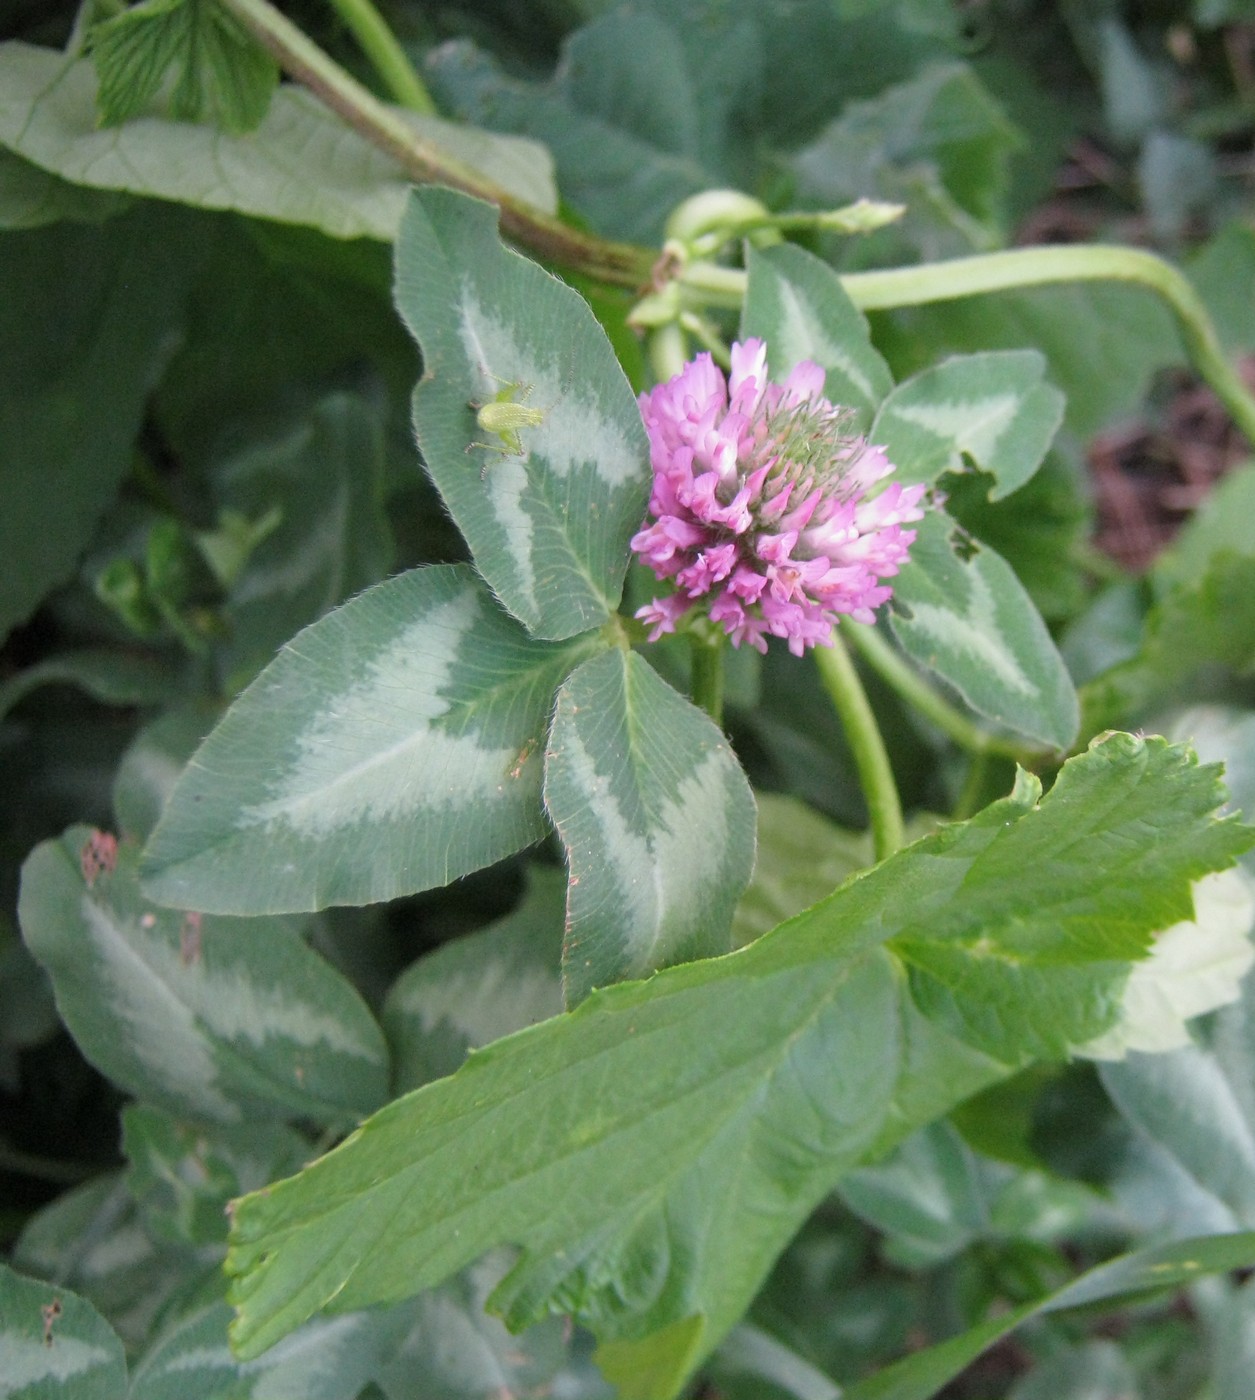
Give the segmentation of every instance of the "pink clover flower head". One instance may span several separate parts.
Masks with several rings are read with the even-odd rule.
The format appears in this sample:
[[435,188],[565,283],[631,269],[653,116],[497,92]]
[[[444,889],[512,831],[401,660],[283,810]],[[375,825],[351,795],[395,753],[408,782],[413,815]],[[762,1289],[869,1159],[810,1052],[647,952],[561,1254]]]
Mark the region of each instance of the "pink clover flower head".
[[677,591],[637,611],[656,641],[697,605],[729,634],[734,647],[746,642],[765,653],[769,636],[784,638],[795,656],[811,645],[828,644],[840,614],[868,624],[893,590],[882,581],[898,573],[916,533],[905,526],[922,517],[923,485],[880,484],[894,471],[882,449],[841,431],[846,414],[823,397],[824,371],[811,361],[800,362],[780,385],[767,379],[765,343],[753,338],[731,346],[731,373],[728,377],[703,353],[671,380],[642,395],[639,402],[650,443],[654,479],[647,522],[630,544],[660,580],[673,581]]

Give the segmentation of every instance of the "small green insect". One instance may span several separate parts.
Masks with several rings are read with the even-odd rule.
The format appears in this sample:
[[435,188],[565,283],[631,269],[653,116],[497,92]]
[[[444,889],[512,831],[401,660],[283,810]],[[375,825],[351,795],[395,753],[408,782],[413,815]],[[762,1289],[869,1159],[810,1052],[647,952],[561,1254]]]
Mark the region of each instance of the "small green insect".
[[[490,401],[482,403],[471,402],[470,407],[476,411],[476,422],[482,430],[496,438],[497,442],[470,442],[466,449],[468,453],[476,447],[506,457],[526,457],[521,435],[522,429],[538,427],[544,422],[545,410],[526,404],[534,388],[531,384],[518,381],[506,381],[490,374],[502,386]],[[481,478],[487,474],[488,465],[486,460],[481,470]]]

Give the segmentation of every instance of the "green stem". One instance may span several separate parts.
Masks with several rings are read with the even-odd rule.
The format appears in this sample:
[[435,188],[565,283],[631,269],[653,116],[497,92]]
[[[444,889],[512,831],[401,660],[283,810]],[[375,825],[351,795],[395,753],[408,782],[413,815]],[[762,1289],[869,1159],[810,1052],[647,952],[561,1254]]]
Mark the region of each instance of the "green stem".
[[842,285],[861,310],[887,309],[1040,285],[1089,281],[1125,281],[1156,292],[1174,312],[1191,364],[1217,395],[1248,440],[1255,444],[1255,400],[1223,353],[1206,308],[1183,273],[1162,258],[1140,249],[1103,245],[1074,245],[1025,248],[906,268],[850,274],[842,277]]
[[870,819],[875,856],[879,862],[892,854],[904,843],[904,826],[899,796],[882,736],[858,674],[837,628],[833,632],[832,647],[815,647],[814,652],[821,677],[840,719],[855,760]]
[[441,183],[499,205],[502,231],[511,239],[527,246],[543,258],[574,268],[608,283],[636,288],[649,281],[656,254],[634,245],[611,242],[581,233],[539,208],[506,193],[482,174],[421,137],[402,112],[380,101],[266,0],[219,0],[222,5],[270,52],[287,74],[305,86],[373,146],[390,155],[410,178],[418,183]]
[[722,636],[710,640],[694,633],[691,637],[692,698],[711,718],[715,724],[722,728],[724,686],[724,642]]
[[329,0],[397,103],[421,114],[431,116],[437,115],[437,109],[428,91],[393,32],[370,0]]
[[974,755],[1000,755],[1028,765],[1040,761],[1047,752],[1016,744],[1013,740],[997,736],[980,727],[936,690],[897,652],[887,643],[874,627],[855,625],[849,628],[848,635],[856,650],[884,681],[947,736],[967,752]]

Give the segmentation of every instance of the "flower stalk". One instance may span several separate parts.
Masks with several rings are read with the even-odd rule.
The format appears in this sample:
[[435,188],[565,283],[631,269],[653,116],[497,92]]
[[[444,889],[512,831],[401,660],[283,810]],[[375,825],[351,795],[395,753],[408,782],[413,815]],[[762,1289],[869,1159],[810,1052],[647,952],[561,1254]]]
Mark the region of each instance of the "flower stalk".
[[835,707],[854,758],[869,816],[876,861],[884,860],[904,844],[905,834],[900,800],[885,744],[856,668],[842,640],[842,635],[864,630],[857,624],[849,628],[834,628],[831,646],[816,648],[814,653],[822,681]]
[[426,116],[438,116],[435,103],[396,37],[371,0],[329,0],[332,5],[372,65],[394,100],[399,104]]

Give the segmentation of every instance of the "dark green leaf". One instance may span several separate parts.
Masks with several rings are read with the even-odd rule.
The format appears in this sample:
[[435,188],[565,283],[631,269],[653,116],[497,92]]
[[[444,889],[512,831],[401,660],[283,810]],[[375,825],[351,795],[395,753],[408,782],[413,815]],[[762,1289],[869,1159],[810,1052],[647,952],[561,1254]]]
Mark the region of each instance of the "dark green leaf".
[[235,1127],[175,1118],[148,1105],[131,1103],[122,1111],[123,1151],[129,1163],[126,1185],[142,1214],[145,1227],[155,1240],[191,1247],[225,1243],[227,1228],[226,1206],[231,1197],[259,1188],[287,1173],[299,1169],[309,1155],[309,1142],[281,1124],[261,1122]]
[[1135,1252],[1103,1264],[1044,1299],[1021,1306],[910,1357],[845,1390],[843,1400],[928,1400],[990,1346],[1033,1315],[1114,1300],[1134,1299],[1144,1294],[1183,1286],[1214,1273],[1249,1267],[1255,1262],[1255,1232],[1188,1239]]
[[784,244],[751,253],[748,286],[741,328],[742,339],[754,335],[766,341],[770,374],[779,381],[800,361],[810,359],[827,370],[825,395],[831,402],[857,411],[852,425],[863,431],[893,383],[887,367],[870,341],[865,320],[850,301],[833,269],[795,245]]
[[0,1393],[15,1400],[125,1400],[127,1393],[127,1368],[121,1341],[91,1304],[65,1288],[25,1278],[0,1263],[0,1359],[3,1363]]
[[827,900],[741,951],[596,993],[578,1009],[477,1052],[459,1073],[391,1104],[336,1151],[294,1179],[237,1203],[231,1258],[241,1353],[255,1355],[323,1306],[347,1309],[403,1297],[439,1280],[500,1242],[521,1246],[522,1256],[493,1299],[514,1326],[556,1309],[582,1317],[602,1338],[644,1348],[672,1337],[683,1362],[653,1393],[668,1396],[739,1316],[786,1239],[838,1177],[1013,1068],[930,1024],[913,1005],[892,948],[934,942],[968,948],[969,966],[1000,953],[1024,969],[1010,1003],[1003,987],[975,987],[947,1020],[989,1039],[980,1019],[1010,1005],[1021,1034],[1012,1055],[1022,1065],[1028,1043],[1061,1047],[1089,1039],[1114,1019],[1128,961],[1157,928],[1188,911],[1190,879],[1230,861],[1253,834],[1207,815],[1223,797],[1214,774],[1163,742],[1115,735],[1069,763],[1046,799],[1031,779],[973,821],[944,828],[845,885]]
[[909,559],[895,580],[890,622],[895,636],[909,655],[952,685],[975,710],[1005,727],[1060,749],[1068,749],[1079,729],[1079,710],[1075,689],[1042,619],[1008,564],[996,552],[965,535],[938,507],[919,520]]
[[403,1092],[456,1071],[470,1051],[562,1011],[561,959],[564,922],[564,882],[559,871],[536,866],[529,872],[529,889],[518,909],[489,927],[446,944],[413,964],[393,985],[382,1010],[382,1023],[393,1053],[395,1091]]
[[0,586],[0,637],[28,616],[51,588],[67,580],[128,468],[147,396],[176,346],[181,319],[182,289],[197,260],[179,245],[181,219],[145,209],[98,226],[68,224],[0,236],[4,289],[0,302],[0,358],[7,386],[0,402],[0,479],[3,483],[0,548],[5,564]]
[[126,196],[83,188],[53,175],[6,149],[0,149],[0,229],[11,230],[41,227],[66,220],[96,224],[122,211],[128,203]]
[[555,645],[532,641],[498,607],[469,569],[460,566],[414,570],[372,588],[298,635],[232,706],[182,777],[146,851],[145,886],[160,900],[215,912],[266,913],[382,900],[438,885],[498,860],[542,837],[546,830],[540,803],[541,754],[554,688],[596,642]]
[[250,679],[284,642],[337,604],[386,576],[392,557],[392,537],[383,511],[384,443],[378,418],[360,397],[336,393],[317,403],[309,415],[281,437],[251,445],[218,465],[215,475],[221,507],[235,518],[253,521],[278,518],[250,554],[229,592],[227,611],[234,632],[226,659],[232,674]]
[[385,1097],[387,1055],[377,1026],[351,986],[303,944],[294,925],[280,920],[237,921],[151,907],[139,895],[134,847],[123,845],[111,855],[104,834],[80,826],[36,848],[24,866],[19,912],[25,941],[52,978],[60,1014],[86,1056],[116,1083],[153,1103],[227,1123],[282,1114],[337,1125],[371,1110]]
[[[424,373],[414,393],[414,421],[425,464],[473,553],[478,568],[505,606],[537,637],[566,638],[605,622],[618,604],[629,555],[628,541],[644,519],[649,489],[648,448],[639,410],[605,335],[582,298],[531,262],[504,248],[497,235],[496,209],[448,189],[430,188],[414,192],[397,247],[397,302],[423,353]],[[502,433],[477,421],[477,408],[496,401],[520,406],[539,418]]]
[[730,924],[734,907],[752,872],[755,844],[755,806],[746,778],[718,727],[668,685],[639,655],[615,649],[584,663],[569,676],[559,693],[545,763],[545,803],[567,854],[570,875],[562,978],[568,1006],[579,1002],[596,987],[645,974],[663,966],[729,951],[732,945]]
[[119,651],[91,649],[53,655],[0,683],[0,719],[34,689],[50,684],[72,685],[105,704],[124,706],[149,705],[169,699],[174,692],[176,681],[171,671],[150,657]]

